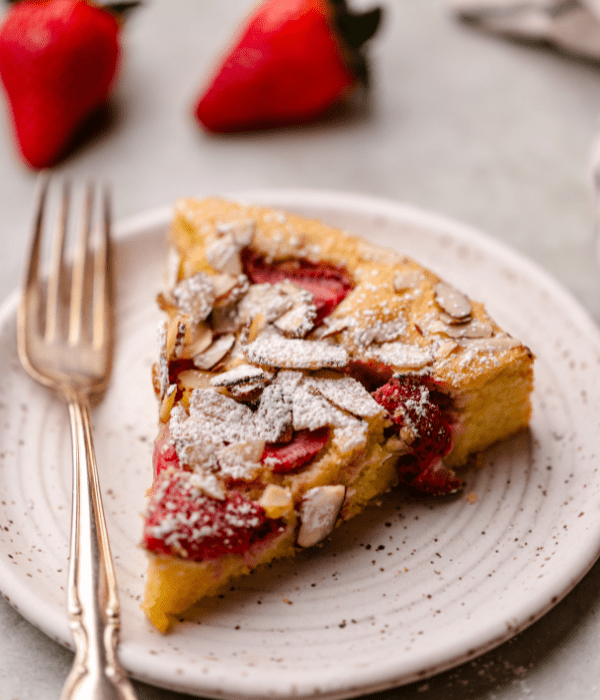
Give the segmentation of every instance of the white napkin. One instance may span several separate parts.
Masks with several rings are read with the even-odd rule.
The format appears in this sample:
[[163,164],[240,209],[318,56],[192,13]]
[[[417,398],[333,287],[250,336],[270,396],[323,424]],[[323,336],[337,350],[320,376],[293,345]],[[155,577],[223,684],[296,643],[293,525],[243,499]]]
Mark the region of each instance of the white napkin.
[[472,22],[484,29],[516,38],[524,38],[537,41],[547,41],[567,52],[600,61],[600,0],[447,0],[450,9],[461,18]]

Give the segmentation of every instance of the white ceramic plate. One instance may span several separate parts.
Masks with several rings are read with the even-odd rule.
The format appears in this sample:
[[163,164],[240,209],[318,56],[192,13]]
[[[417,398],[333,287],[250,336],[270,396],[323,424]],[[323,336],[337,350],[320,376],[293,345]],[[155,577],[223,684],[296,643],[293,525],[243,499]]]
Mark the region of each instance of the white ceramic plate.
[[[444,499],[411,500],[397,492],[336,532],[332,542],[246,578],[224,597],[209,601],[201,623],[183,623],[169,636],[161,636],[145,620],[139,608],[144,582],[145,556],[138,547],[145,490],[151,483],[151,447],[157,412],[150,381],[158,318],[154,297],[160,283],[168,208],[139,217],[119,227],[116,268],[118,288],[116,361],[111,388],[93,414],[98,461],[123,610],[121,660],[132,675],[147,682],[198,695],[229,698],[288,697],[349,697],[413,681],[466,661],[504,641],[544,614],[577,583],[600,554],[599,499],[600,393],[588,387],[600,386],[600,337],[597,329],[577,303],[542,271],[498,243],[462,225],[403,205],[361,196],[311,191],[258,191],[240,197],[313,216],[414,256],[485,304],[497,321],[532,348],[537,356],[532,429],[486,453],[481,469],[467,473],[465,494]],[[70,490],[70,449],[65,406],[31,381],[18,366],[15,341],[15,296],[4,304],[0,316],[0,583],[4,595],[26,618],[63,644],[70,645],[65,606]]]

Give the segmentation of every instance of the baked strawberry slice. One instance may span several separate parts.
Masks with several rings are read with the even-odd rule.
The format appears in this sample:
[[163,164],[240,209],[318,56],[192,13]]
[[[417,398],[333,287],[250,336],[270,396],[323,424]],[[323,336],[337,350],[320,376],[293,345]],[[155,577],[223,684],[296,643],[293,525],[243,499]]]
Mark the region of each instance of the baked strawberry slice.
[[327,426],[313,431],[305,430],[295,432],[290,443],[266,443],[260,462],[272,468],[273,473],[280,474],[290,473],[309,463],[321,450],[327,443],[329,432]]
[[8,12],[0,31],[0,76],[10,105],[16,138],[24,160],[35,169],[53,165],[64,155],[84,121],[106,101],[111,89],[120,57],[119,22],[111,12],[82,0],[48,0],[44,2],[25,0],[14,4]]
[[316,263],[303,259],[294,259],[275,262],[270,262],[247,247],[242,252],[242,262],[245,273],[252,283],[268,283],[273,284],[288,280],[312,293],[317,312],[314,323],[315,327],[341,303],[353,286],[353,282],[350,276],[344,268],[324,263]]
[[181,465],[175,447],[169,441],[169,428],[168,424],[162,425],[159,433],[154,442],[153,455],[154,479],[156,480],[162,472],[169,468],[181,469]]
[[402,439],[410,447],[410,453],[401,457],[398,464],[398,472],[401,480],[419,490],[431,494],[437,495],[458,490],[462,484],[461,480],[450,470],[443,465],[441,458],[449,452],[452,446],[450,419],[442,405],[441,396],[429,389],[420,377],[409,375],[394,377],[374,392],[373,396],[377,402],[385,408],[394,427]]
[[321,115],[361,83],[367,84],[366,62],[362,47],[374,34],[380,22],[381,12],[379,8],[360,14],[349,12],[345,0],[264,0],[251,14],[233,46],[229,49],[196,103],[195,116],[208,131],[229,132],[301,123]]
[[208,495],[203,491],[201,477],[191,472],[181,470],[164,472],[152,491],[144,528],[143,543],[146,549],[157,554],[178,555],[190,561],[206,561],[216,559],[226,554],[243,554],[255,543],[281,533],[284,528],[282,520],[268,518],[263,507],[238,492],[228,493],[219,498]]

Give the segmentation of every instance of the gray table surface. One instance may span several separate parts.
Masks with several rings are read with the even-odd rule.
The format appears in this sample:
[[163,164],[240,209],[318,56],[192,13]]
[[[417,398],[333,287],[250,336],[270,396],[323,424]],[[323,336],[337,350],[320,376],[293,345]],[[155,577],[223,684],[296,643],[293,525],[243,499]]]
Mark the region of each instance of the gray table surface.
[[[125,55],[109,126],[55,169],[73,177],[106,176],[114,185],[117,219],[171,202],[178,196],[242,188],[296,186],[368,193],[414,204],[463,220],[508,243],[549,271],[600,321],[600,281],[595,240],[594,203],[589,183],[589,157],[600,114],[600,66],[559,54],[548,47],[525,45],[482,34],[450,17],[441,0],[381,0],[388,11],[383,31],[371,50],[375,86],[369,105],[346,116],[298,129],[266,134],[216,138],[202,134],[190,116],[190,107],[205,74],[248,6],[248,0],[153,0],[129,19],[124,38]],[[569,596],[537,623],[506,644],[476,660],[423,682],[371,696],[378,699],[579,699],[600,697],[600,567],[598,563]],[[72,655],[31,626],[0,597],[0,700],[56,699],[72,661]],[[36,177],[14,154],[3,110],[0,117],[0,237],[4,260],[0,268],[0,299],[17,287],[27,242]],[[135,683],[141,700],[184,698],[178,694]]]

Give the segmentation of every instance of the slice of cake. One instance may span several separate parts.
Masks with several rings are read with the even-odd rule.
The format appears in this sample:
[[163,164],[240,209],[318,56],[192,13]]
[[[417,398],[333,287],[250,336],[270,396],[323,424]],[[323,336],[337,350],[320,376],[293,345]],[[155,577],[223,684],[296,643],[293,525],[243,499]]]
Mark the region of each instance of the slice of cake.
[[462,479],[454,472],[472,455],[525,427],[529,421],[533,353],[493,323],[482,306],[410,259],[323,224],[274,210],[211,199],[178,201],[170,236],[175,253],[171,286],[158,297],[166,319],[160,335],[160,357],[154,372],[154,387],[160,403],[160,427],[154,450],[154,481],[150,491],[143,540],[150,561],[143,609],[161,632],[204,596],[215,594],[231,581],[261,564],[322,542],[338,524],[360,512],[372,499],[399,482],[426,494],[439,495],[459,491]]

